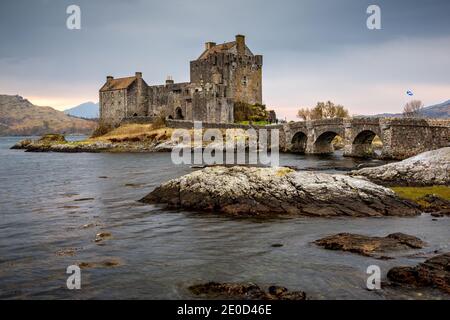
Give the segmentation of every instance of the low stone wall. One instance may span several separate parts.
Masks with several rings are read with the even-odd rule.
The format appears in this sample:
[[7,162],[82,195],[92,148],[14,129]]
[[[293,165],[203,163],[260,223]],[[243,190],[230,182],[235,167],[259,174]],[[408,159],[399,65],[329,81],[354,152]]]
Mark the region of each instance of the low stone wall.
[[[201,122],[202,128],[209,129],[242,129],[246,130],[252,128],[257,130],[260,129],[268,129],[266,130],[275,129],[281,129],[284,127],[281,125],[270,125],[264,126],[248,125],[229,123],[213,123]],[[194,128],[194,122],[190,121],[178,120],[166,120],[166,126],[170,128],[179,128],[190,129]]]
[[155,119],[155,117],[145,116],[138,116],[134,117],[127,117],[122,119],[120,123],[121,125],[126,124],[151,124]]
[[388,137],[389,144],[384,147],[383,156],[396,159],[404,159],[418,154],[423,152],[448,146],[450,145],[450,121],[446,120],[418,119],[391,119],[384,125],[386,126],[384,131]]

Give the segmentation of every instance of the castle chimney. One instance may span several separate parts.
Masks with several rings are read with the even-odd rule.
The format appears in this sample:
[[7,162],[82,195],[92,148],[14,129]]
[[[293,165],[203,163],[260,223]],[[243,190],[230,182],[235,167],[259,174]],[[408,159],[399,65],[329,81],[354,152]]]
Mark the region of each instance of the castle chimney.
[[206,42],[205,45],[205,49],[208,50],[217,45],[216,44],[215,42]]
[[143,78],[142,77],[142,72],[135,72],[135,77],[139,79]]
[[106,77],[107,83],[114,79],[114,77],[112,76],[108,76]]
[[237,51],[239,55],[244,55],[245,53],[245,47],[246,49],[245,40],[245,36],[243,35],[236,35],[236,37]]
[[166,80],[166,85],[169,85],[174,84],[174,80],[173,80],[172,76],[168,76]]

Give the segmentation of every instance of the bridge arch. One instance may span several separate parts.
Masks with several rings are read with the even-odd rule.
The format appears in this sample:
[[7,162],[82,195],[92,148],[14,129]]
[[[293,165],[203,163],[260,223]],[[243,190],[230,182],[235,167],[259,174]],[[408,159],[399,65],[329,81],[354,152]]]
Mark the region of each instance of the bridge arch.
[[365,129],[357,133],[352,142],[351,148],[352,148],[351,154],[355,157],[375,157],[375,149],[373,145],[374,139],[377,137],[382,138],[375,132],[376,130]]
[[371,144],[373,140],[377,134],[374,131],[370,130],[363,130],[357,134],[353,141],[354,144]]
[[296,153],[304,153],[306,152],[308,139],[307,134],[301,131],[297,131],[293,136],[291,142],[291,152]]
[[334,152],[334,147],[332,143],[336,136],[341,136],[339,137],[344,138],[344,135],[337,130],[328,131],[324,131],[319,135],[318,136],[314,142],[314,146],[313,147],[314,153],[319,154],[325,154]]

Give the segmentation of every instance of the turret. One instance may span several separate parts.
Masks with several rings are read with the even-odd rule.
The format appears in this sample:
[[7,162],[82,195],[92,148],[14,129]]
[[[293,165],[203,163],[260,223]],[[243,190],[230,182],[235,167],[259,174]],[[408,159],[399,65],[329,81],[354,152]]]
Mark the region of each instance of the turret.
[[217,45],[216,44],[215,42],[206,42],[205,45],[205,50],[208,50]]
[[166,85],[170,85],[174,84],[174,80],[173,80],[172,76],[167,76],[166,83]]
[[246,48],[245,41],[245,36],[243,35],[236,35],[236,39],[237,51],[238,55],[244,55],[246,50],[244,49]]

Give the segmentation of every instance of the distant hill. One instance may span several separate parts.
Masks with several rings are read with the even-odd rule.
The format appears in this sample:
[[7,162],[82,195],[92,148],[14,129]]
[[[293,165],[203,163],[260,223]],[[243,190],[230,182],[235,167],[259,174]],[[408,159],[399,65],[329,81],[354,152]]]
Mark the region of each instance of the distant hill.
[[77,117],[88,119],[97,119],[99,116],[99,104],[97,103],[91,102],[87,102],[77,106],[64,110],[64,113],[70,115]]
[[422,110],[422,114],[427,117],[432,118],[450,118],[450,100],[448,100],[442,103],[427,107]]
[[[431,118],[442,118],[440,119],[450,118],[450,100],[445,101],[445,102],[423,108],[421,112],[422,117]],[[401,117],[404,115],[400,113],[382,113],[384,114],[379,114],[371,116],[369,117]]]
[[94,130],[97,124],[95,121],[81,119],[67,115],[64,112],[58,111],[50,107],[42,107],[33,105],[31,102],[18,95],[0,95],[0,135],[42,135],[48,133],[65,133],[70,134],[74,133],[89,134]]

